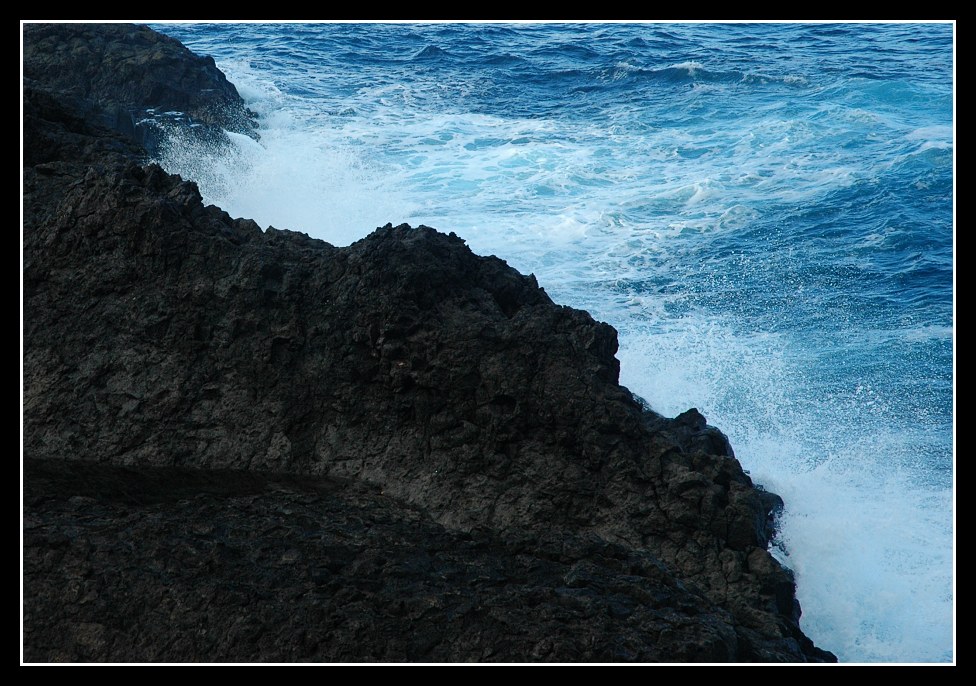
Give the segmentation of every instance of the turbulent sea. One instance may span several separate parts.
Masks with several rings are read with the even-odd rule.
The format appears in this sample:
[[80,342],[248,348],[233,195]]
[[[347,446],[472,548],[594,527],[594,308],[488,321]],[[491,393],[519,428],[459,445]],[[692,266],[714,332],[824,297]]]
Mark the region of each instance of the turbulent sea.
[[556,302],[588,310],[620,331],[621,382],[669,417],[694,406],[729,436],[737,456],[756,482],[786,499],[775,554],[796,573],[804,632],[845,662],[946,662],[954,660],[953,537],[953,302],[953,25],[933,24],[232,24],[153,24],[198,53],[212,55],[259,117],[261,142],[235,135],[235,148],[217,153],[173,134],[159,159],[166,169],[197,181],[205,200],[237,215],[346,246],[386,222],[424,224],[461,235],[477,254],[496,254],[524,273],[533,273]]

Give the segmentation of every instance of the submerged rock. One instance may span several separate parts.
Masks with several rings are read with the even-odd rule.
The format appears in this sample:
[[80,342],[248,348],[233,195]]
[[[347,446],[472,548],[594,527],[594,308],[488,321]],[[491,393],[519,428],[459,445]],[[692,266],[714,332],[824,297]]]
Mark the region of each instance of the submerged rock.
[[[792,575],[767,553],[778,497],[756,488],[736,460],[727,439],[694,409],[671,421],[649,410],[618,383],[617,332],[580,311],[554,304],[531,276],[522,276],[498,258],[473,255],[461,238],[426,227],[386,226],[347,248],[258,225],[203,204],[195,184],[141,163],[144,150],[100,127],[50,74],[70,70],[87,40],[100,45],[112,36],[136,53],[153,55],[155,41],[125,39],[149,30],[66,26],[53,35],[41,27],[25,32],[25,56],[50,66],[25,85],[24,254],[25,657],[30,661],[165,660],[832,661],[800,632]],[[195,85],[214,65],[191,55],[175,66]],[[109,75],[96,70],[82,78],[103,85],[81,93],[111,91]],[[152,91],[126,106],[157,107]]]

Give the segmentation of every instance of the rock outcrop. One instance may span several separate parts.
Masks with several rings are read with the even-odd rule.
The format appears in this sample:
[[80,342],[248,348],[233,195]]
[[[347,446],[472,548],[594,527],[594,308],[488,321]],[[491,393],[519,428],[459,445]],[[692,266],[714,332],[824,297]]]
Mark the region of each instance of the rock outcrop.
[[[832,661],[801,632],[792,575],[767,552],[779,498],[753,485],[723,435],[693,409],[671,420],[650,411],[618,383],[616,332],[586,313],[554,304],[531,276],[522,276],[498,258],[477,256],[456,236],[425,227],[385,226],[347,249],[236,218],[202,202],[195,184],[143,163],[145,151],[123,126],[109,132],[78,98],[143,110],[179,107],[199,118],[226,105],[226,83],[213,64],[142,28],[62,25],[25,30],[24,150],[24,420],[25,506],[24,654],[27,661],[482,660],[513,661]],[[153,83],[157,45],[184,57],[166,67],[182,72],[187,101],[139,84]],[[100,54],[89,42],[141,55],[113,88],[113,70],[77,66],[77,55]]]
[[56,92],[63,101],[69,102],[73,111],[91,123],[112,129],[154,153],[169,127],[179,126],[184,131],[217,144],[226,142],[225,130],[256,137],[255,115],[247,109],[235,87],[216,66],[212,58],[197,56],[176,40],[143,26],[119,24],[28,24],[24,26],[23,72],[26,83],[36,82]]

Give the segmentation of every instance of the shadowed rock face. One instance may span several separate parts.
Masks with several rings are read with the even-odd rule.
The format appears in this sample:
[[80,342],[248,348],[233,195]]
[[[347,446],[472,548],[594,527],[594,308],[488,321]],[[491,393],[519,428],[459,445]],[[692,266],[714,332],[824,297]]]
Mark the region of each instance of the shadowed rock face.
[[25,574],[32,579],[29,608],[44,621],[27,621],[26,641],[32,655],[45,660],[280,661],[499,661],[522,660],[585,661],[722,661],[736,658],[739,643],[727,612],[680,584],[653,555],[587,534],[561,530],[529,536],[502,536],[487,530],[474,533],[451,530],[358,480],[309,479],[283,475],[167,469],[134,470],[34,461],[28,467]]
[[[537,283],[495,258],[474,255],[455,234],[390,225],[342,250],[302,234],[259,227],[202,203],[195,185],[138,162],[143,151],[99,128],[62,93],[85,90],[63,77],[48,86],[36,74],[25,87],[24,272],[25,658],[32,660],[334,660],[797,661],[834,659],[802,635],[792,576],[766,552],[779,497],[753,487],[723,436],[694,409],[668,420],[644,408],[618,382],[616,331],[581,311],[555,305]],[[54,41],[41,27],[25,34],[25,53],[68,64],[97,26]],[[81,71],[79,81],[101,84],[101,99],[115,99],[107,75]],[[191,55],[184,69],[214,68]],[[151,92],[136,106],[159,107]],[[153,51],[149,39],[128,49]],[[106,35],[129,35],[113,25]]]

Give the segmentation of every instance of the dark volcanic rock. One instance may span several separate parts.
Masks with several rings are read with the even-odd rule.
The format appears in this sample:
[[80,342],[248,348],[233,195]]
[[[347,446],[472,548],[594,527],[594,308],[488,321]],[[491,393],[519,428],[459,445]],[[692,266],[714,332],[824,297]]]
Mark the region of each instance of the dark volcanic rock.
[[671,421],[645,409],[618,381],[616,332],[582,312],[554,304],[536,283],[495,258],[474,256],[461,239],[426,227],[386,226],[344,250],[288,231],[267,230],[203,204],[195,185],[138,162],[139,152],[102,130],[46,85],[31,83],[25,92],[24,330],[25,578],[25,656],[30,660],[489,660],[800,661],[833,659],[800,633],[792,576],[767,553],[778,497],[753,487],[722,434],[693,409]]
[[154,152],[162,133],[159,128],[178,122],[200,135],[217,141],[223,138],[223,130],[255,136],[254,116],[245,106],[235,87],[216,66],[212,58],[197,56],[176,40],[142,26],[127,24],[65,24],[25,24],[24,29],[23,74],[28,83],[36,82],[70,100],[73,109],[87,120],[113,129]]
[[608,543],[593,535],[557,531],[530,538],[503,537],[490,530],[465,532],[449,529],[361,482],[277,475],[168,469],[135,470],[37,461],[28,463],[26,497],[31,506],[25,525],[25,570],[29,610],[25,640],[30,658],[54,661],[300,661],[507,661],[514,660],[593,661],[723,661],[735,658],[739,645],[728,613],[681,584],[648,552]]

